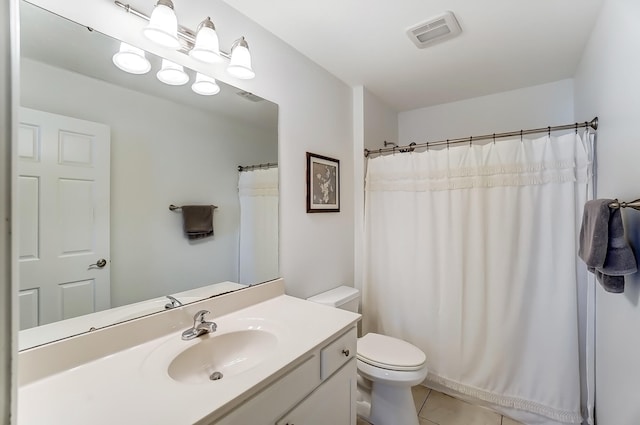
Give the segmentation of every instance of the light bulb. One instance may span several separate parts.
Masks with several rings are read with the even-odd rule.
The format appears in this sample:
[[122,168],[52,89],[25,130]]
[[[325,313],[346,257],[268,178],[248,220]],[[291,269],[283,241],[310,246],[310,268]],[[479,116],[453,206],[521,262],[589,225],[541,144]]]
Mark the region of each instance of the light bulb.
[[143,30],[143,34],[149,39],[160,45],[176,50],[180,48],[180,43],[177,34],[178,25],[176,16],[173,9],[173,3],[169,0],[159,0],[151,15],[149,23]]
[[113,63],[120,69],[126,72],[134,74],[146,74],[151,68],[150,62],[146,59],[145,52],[141,49],[132,46],[121,41],[119,51],[112,56]]
[[227,68],[227,72],[234,77],[241,79],[250,79],[255,77],[255,73],[252,69],[251,62],[251,58],[246,40],[242,37],[241,39],[237,40],[232,48],[230,63]]
[[219,50],[219,42],[215,27],[208,16],[207,18],[200,23],[198,27],[194,47],[189,51],[189,55],[195,59],[207,63],[213,63],[222,61]]
[[206,75],[200,73],[196,73],[196,80],[191,87],[194,92],[201,95],[214,95],[218,93],[220,89],[215,79]]
[[186,84],[189,80],[188,74],[184,70],[183,66],[177,64],[168,60],[164,59],[162,61],[162,66],[161,70],[157,72],[157,78],[162,82],[169,85],[182,85]]

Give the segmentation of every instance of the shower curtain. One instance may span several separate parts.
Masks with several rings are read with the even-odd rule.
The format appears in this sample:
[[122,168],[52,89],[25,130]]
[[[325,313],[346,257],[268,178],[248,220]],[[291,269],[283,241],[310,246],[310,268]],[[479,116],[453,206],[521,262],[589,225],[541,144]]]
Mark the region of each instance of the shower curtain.
[[253,284],[276,278],[279,274],[278,267],[278,168],[269,169],[258,169],[251,171],[240,171],[239,176],[239,182],[238,186],[240,205],[240,229],[238,273],[240,284]]
[[417,153],[382,156],[368,160],[365,211],[365,266],[363,292],[364,328],[407,340],[425,351],[429,373],[427,384],[492,407],[528,424],[581,424],[581,370],[584,366],[584,331],[577,320],[586,298],[586,278],[577,259],[577,244],[583,204],[587,200],[591,175],[591,146],[589,136],[572,135],[499,141],[484,145],[460,146]]

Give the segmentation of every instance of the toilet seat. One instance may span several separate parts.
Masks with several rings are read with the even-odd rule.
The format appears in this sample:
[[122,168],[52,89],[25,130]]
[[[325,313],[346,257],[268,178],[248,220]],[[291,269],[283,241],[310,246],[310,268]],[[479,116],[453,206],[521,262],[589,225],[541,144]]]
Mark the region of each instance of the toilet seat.
[[395,371],[416,371],[422,369],[426,361],[426,356],[422,351],[413,345],[405,341],[391,337],[374,333],[369,333],[363,337],[358,339],[357,346],[357,359],[372,366]]

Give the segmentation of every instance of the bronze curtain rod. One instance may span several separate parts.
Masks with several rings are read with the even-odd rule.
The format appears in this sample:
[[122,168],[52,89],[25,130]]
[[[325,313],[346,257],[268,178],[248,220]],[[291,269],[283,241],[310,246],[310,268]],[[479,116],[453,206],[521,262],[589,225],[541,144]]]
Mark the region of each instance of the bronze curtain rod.
[[610,208],[618,209],[621,208],[631,208],[636,210],[640,210],[640,199],[637,199],[633,201],[629,202],[625,202],[619,201],[617,199],[612,202],[609,205]]
[[[489,140],[493,140],[501,138],[530,135],[530,134],[547,133],[549,134],[553,131],[571,130],[575,129],[576,133],[581,128],[590,128],[594,130],[598,130],[598,117],[595,118],[589,122],[579,123],[557,126],[551,126],[543,128],[516,131],[504,133],[496,133],[487,135],[466,137],[464,138],[444,140],[417,144],[412,142],[409,146],[395,147],[387,147],[376,150],[364,149],[364,156],[367,157],[374,154],[379,154],[391,152],[398,152],[402,153],[409,152],[413,152],[415,149],[436,146],[464,143],[473,143],[474,141]],[[385,142],[385,146],[392,143]]]
[[[174,211],[179,211],[183,208],[181,206],[177,206],[172,204],[170,205],[169,206],[169,210]],[[217,209],[218,207],[215,205],[210,205],[213,209]]]
[[262,164],[243,166],[238,166],[238,171],[242,172],[243,171],[250,171],[258,169],[265,169],[274,168],[278,166],[278,164],[276,163],[264,163],[266,164]]

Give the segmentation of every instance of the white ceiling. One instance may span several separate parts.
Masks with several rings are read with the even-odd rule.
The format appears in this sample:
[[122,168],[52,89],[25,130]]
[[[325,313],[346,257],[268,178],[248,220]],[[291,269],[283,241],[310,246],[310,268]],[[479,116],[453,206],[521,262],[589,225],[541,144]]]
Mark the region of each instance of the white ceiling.
[[[398,112],[555,81],[573,76],[601,6],[602,0],[328,0],[318,1],[274,0],[223,0],[351,86],[362,85]],[[454,11],[463,31],[460,37],[420,50],[410,41],[405,32],[409,28],[447,10]]]

